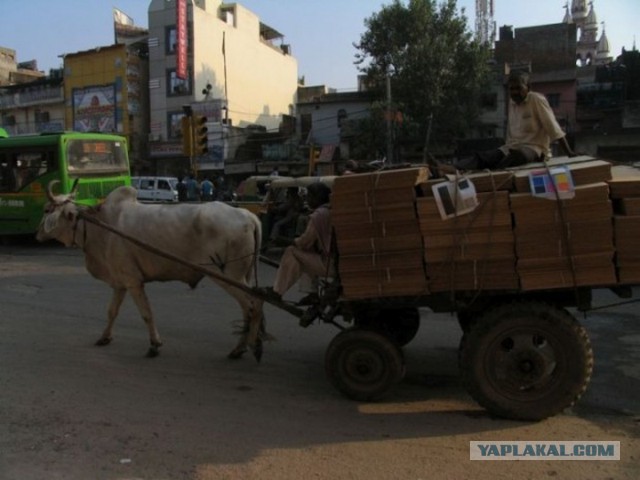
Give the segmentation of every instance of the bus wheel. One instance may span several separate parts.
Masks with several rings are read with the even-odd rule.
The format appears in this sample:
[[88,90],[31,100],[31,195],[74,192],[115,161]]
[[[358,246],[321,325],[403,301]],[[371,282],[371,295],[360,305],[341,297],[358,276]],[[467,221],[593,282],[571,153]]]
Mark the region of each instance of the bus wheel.
[[348,398],[360,401],[370,401],[378,399],[386,393],[403,378],[405,371],[404,361],[401,350],[391,341],[381,334],[374,331],[355,328],[341,332],[330,343],[325,356],[325,372],[332,385]]
[[355,322],[356,326],[374,330],[382,334],[394,342],[401,347],[406,345],[415,338],[420,326],[420,314],[418,309],[413,307],[393,309],[392,308],[382,309],[373,314],[360,313],[356,315]]
[[537,302],[522,302],[499,306],[487,312],[465,332],[461,341],[459,355],[460,369],[464,385],[471,396],[492,414],[505,418],[536,421],[552,416],[573,405],[585,391],[590,380],[593,366],[593,353],[586,331],[571,314],[564,309]]

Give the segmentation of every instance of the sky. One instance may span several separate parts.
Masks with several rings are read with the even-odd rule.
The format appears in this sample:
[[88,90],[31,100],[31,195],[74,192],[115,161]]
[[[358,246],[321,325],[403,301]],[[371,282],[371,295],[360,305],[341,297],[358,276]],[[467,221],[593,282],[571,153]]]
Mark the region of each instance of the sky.
[[[392,0],[236,0],[242,5],[256,14],[262,22],[274,28],[284,35],[284,43],[291,44],[291,52],[298,62],[298,77],[304,76],[306,85],[323,85],[342,91],[356,90],[358,70],[354,64],[356,49],[353,45],[365,30],[364,20]],[[38,69],[47,72],[62,65],[61,55],[113,44],[112,10],[114,6],[131,17],[137,26],[148,27],[147,10],[151,0],[1,0],[3,27],[0,31],[0,46],[15,49],[18,62],[37,60]],[[593,0],[598,21],[603,22],[611,48],[610,53],[614,58],[621,53],[623,47],[629,50],[635,45],[640,48],[640,0]],[[494,0],[494,18],[498,29],[505,24],[515,28],[558,23],[564,18],[566,0]],[[470,29],[475,27],[475,0],[457,0],[458,6],[465,9]]]

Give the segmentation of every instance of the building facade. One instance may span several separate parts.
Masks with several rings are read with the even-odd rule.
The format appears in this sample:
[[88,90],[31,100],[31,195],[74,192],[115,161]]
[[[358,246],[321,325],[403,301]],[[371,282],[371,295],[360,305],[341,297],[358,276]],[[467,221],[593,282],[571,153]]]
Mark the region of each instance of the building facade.
[[136,172],[148,166],[146,158],[149,120],[148,109],[148,100],[146,86],[148,82],[147,72],[148,66],[145,52],[133,46],[122,44],[113,45],[64,55],[65,129],[83,132],[87,131],[119,134],[127,137],[132,171]]
[[12,136],[62,130],[64,126],[64,100],[62,70],[51,70],[49,77],[37,69],[37,62],[33,60],[21,63],[16,62],[16,52],[12,49],[0,47],[0,127],[4,128],[7,133]]
[[[149,35],[150,155],[156,173],[179,175],[193,171],[222,170],[233,151],[229,148],[234,132],[230,127],[263,126],[269,130],[278,129],[284,115],[294,115],[297,83],[297,62],[291,54],[290,46],[282,43],[283,35],[261,22],[255,14],[236,3],[223,4],[221,0],[152,0],[149,9]],[[181,119],[185,113],[185,107],[190,108],[193,113],[205,116],[209,122],[209,153],[199,158],[187,158],[182,151]],[[184,67],[186,78],[181,78],[180,72]]]

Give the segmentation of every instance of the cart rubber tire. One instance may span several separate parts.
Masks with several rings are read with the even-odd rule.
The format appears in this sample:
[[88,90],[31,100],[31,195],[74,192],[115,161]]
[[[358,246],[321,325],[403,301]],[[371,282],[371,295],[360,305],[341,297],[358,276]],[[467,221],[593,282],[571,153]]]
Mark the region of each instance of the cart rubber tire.
[[356,317],[356,326],[374,330],[382,334],[394,342],[400,347],[405,346],[415,338],[420,326],[420,313],[418,308],[411,307],[391,309],[393,308],[382,309],[372,317],[365,314],[358,314]]
[[330,342],[325,355],[325,372],[332,385],[348,398],[359,401],[372,401],[380,398],[402,379],[405,373],[405,367],[402,353],[398,346],[382,334],[371,330],[353,328],[340,333]]
[[512,419],[538,421],[557,414],[574,404],[584,393],[590,380],[593,367],[593,353],[586,331],[567,310],[538,302],[521,302],[501,305],[483,315],[462,337],[459,353],[459,363],[463,382],[469,394],[492,415]]

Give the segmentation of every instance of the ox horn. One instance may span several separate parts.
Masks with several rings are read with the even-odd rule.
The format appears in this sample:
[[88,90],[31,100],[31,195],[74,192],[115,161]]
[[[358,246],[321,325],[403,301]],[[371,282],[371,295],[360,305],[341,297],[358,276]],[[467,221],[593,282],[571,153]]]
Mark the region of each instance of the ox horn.
[[53,193],[53,189],[54,185],[58,184],[61,182],[58,180],[53,180],[48,183],[48,185],[46,191],[48,199],[52,202],[55,202],[55,197]]
[[70,192],[71,197],[73,197],[74,198],[77,192],[78,187],[79,183],[79,178],[77,178],[75,179]]

